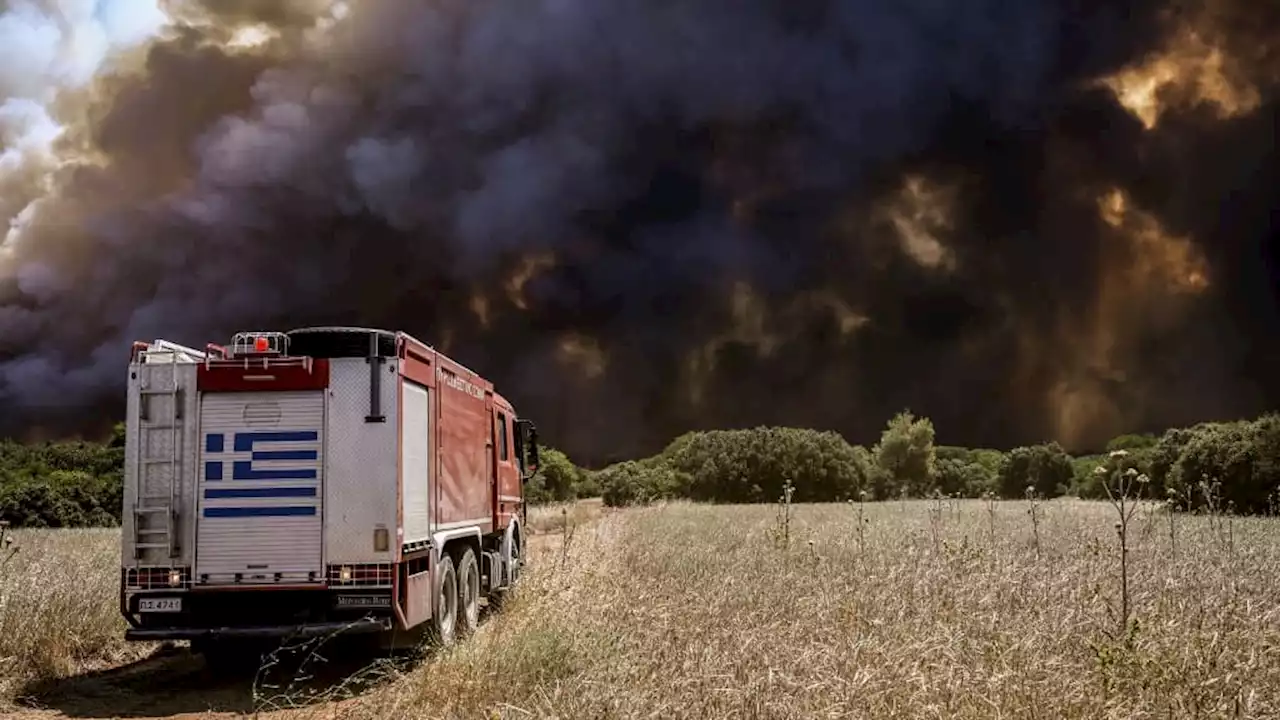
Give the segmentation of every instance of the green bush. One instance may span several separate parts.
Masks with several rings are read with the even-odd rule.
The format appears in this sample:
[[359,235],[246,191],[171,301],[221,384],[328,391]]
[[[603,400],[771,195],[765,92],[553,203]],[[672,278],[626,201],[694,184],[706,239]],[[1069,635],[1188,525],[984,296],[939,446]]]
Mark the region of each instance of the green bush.
[[[1165,479],[1166,487],[1177,506],[1187,509],[1202,509],[1211,502],[1240,513],[1255,514],[1275,511],[1280,489],[1280,415],[1270,415],[1251,422],[1216,423],[1198,426],[1190,435],[1180,434],[1168,444],[1179,448],[1178,455]],[[1169,455],[1162,455],[1159,460],[1165,461]]]
[[936,489],[944,495],[967,498],[978,498],[997,490],[997,483],[1004,456],[1000,451],[985,449],[971,449],[953,446],[938,446],[936,450]]
[[[1111,498],[1122,489],[1118,473],[1133,473],[1147,478],[1146,482],[1131,483],[1129,495],[1139,499],[1161,499],[1158,493],[1153,490],[1149,474],[1151,459],[1150,448],[1133,450],[1117,449],[1106,454],[1086,457],[1074,462],[1075,476],[1073,480],[1076,495],[1081,498],[1098,500]],[[1098,468],[1104,468],[1106,472],[1100,472]]]
[[1057,442],[1016,448],[1008,453],[999,471],[998,492],[1001,497],[1012,499],[1024,497],[1029,487],[1040,497],[1057,497],[1069,492],[1075,472],[1071,458]]
[[690,482],[689,476],[662,462],[643,461],[627,461],[610,466],[599,473],[599,482],[605,504],[616,507],[650,503],[655,501],[688,497]]
[[820,502],[853,498],[870,483],[871,471],[867,452],[851,446],[837,433],[802,429],[764,428],[694,432],[677,437],[661,454],[647,460],[620,463],[600,472],[601,489],[606,504],[632,504],[658,498],[685,497],[699,501],[730,503],[770,502],[780,497],[788,480],[794,486],[794,502]]
[[876,477],[874,497],[880,499],[901,495],[920,497],[932,494],[936,487],[936,452],[934,446],[935,432],[931,421],[926,418],[917,419],[908,411],[903,411],[890,420],[879,441],[871,452],[879,471]]
[[106,444],[83,442],[50,443],[25,445],[9,441],[0,441],[0,520],[7,520],[16,527],[55,527],[112,526],[119,524],[122,501],[123,453],[122,432],[118,431],[113,441]]
[[1116,437],[1109,441],[1105,449],[1107,453],[1119,450],[1129,451],[1130,452],[1153,449],[1158,443],[1160,438],[1150,434],[1124,434]]
[[539,466],[537,475],[541,477],[542,483],[546,493],[551,501],[561,502],[577,498],[576,489],[579,482],[580,471],[563,452],[547,447],[539,447]]
[[594,497],[600,494],[599,484],[593,473],[576,466],[565,453],[556,449],[539,445],[539,469],[524,487],[524,496],[526,501],[533,505],[567,501],[579,498]]
[[1078,456],[1071,459],[1072,467],[1071,494],[1082,499],[1100,499],[1106,497],[1099,477],[1095,471],[1098,466],[1107,464],[1108,455],[1103,453]]
[[603,494],[598,473],[584,469],[579,468],[577,484],[575,488],[576,498],[590,498],[599,497]]
[[1168,490],[1176,490],[1172,484],[1173,471],[1186,446],[1198,433],[1213,425],[1200,425],[1189,428],[1178,428],[1167,430],[1150,452],[1149,474],[1153,491],[1162,495]]

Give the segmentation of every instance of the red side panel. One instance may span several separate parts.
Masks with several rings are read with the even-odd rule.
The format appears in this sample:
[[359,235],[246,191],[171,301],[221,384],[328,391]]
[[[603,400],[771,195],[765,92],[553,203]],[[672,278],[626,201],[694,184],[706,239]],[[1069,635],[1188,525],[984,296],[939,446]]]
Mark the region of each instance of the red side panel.
[[197,387],[200,392],[299,391],[306,390],[321,390],[327,388],[330,380],[329,365],[327,359],[317,359],[305,364],[295,359],[277,363],[258,361],[243,363],[228,361],[199,365],[197,369]]
[[506,400],[499,401],[500,409],[508,423],[506,437],[508,450],[504,461],[495,447],[495,397],[492,384],[431,348],[404,336],[399,351],[402,377],[433,389],[434,433],[432,454],[434,479],[432,491],[433,523],[439,529],[478,524],[484,533],[504,528],[519,511],[521,488],[517,466],[514,461],[512,435],[514,414]]
[[492,390],[489,384],[442,356],[437,355],[440,373],[436,395],[437,399],[439,436],[438,447],[440,461],[436,497],[436,521],[442,528],[454,524],[478,524],[485,533],[493,529],[493,510],[490,456],[491,451],[488,399]]
[[435,369],[430,355],[417,350],[406,342],[403,355],[403,376],[426,387],[435,389],[436,385],[435,376]]

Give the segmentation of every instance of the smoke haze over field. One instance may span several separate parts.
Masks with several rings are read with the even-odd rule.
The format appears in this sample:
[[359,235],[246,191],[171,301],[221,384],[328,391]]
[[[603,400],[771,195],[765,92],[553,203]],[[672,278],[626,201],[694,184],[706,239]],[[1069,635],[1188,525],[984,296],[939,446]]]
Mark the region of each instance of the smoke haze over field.
[[769,423],[828,427],[869,443],[893,412],[908,407],[935,420],[942,443],[1005,446],[1054,438],[1073,448],[1094,447],[1116,433],[1256,413],[1280,403],[1280,276],[1277,269],[1277,89],[1280,85],[1280,9],[1250,0],[1140,1],[1123,8],[1096,0],[825,0],[466,0],[384,2],[159,0],[0,0],[0,218],[0,434],[96,432],[120,413],[129,342],[160,337],[203,346],[240,330],[345,323],[407,330],[493,379],[552,443],[589,462],[654,450],[685,429]]

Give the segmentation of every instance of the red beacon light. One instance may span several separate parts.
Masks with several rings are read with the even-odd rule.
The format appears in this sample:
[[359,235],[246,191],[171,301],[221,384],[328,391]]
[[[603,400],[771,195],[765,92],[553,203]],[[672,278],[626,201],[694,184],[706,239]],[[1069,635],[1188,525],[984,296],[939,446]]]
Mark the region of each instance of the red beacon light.
[[237,333],[232,342],[232,357],[285,355],[287,346],[287,337],[280,333],[264,332],[246,332]]

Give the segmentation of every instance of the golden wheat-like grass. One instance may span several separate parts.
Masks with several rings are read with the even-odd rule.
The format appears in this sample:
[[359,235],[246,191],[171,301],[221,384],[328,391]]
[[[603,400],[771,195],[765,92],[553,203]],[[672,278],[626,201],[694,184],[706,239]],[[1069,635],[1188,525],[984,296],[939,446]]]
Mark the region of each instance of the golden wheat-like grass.
[[[512,602],[486,622],[475,636],[422,662],[393,681],[350,701],[288,712],[299,717],[486,718],[1106,718],[1279,717],[1280,705],[1280,521],[1175,517],[1176,552],[1170,548],[1170,522],[1164,513],[1144,507],[1128,532],[1132,624],[1122,628],[1116,515],[1108,504],[1052,500],[1037,509],[1039,545],[1026,503],[868,503],[861,535],[856,506],[795,506],[788,549],[776,540],[776,507],[716,507],[679,503],[621,512],[541,512],[524,583]],[[59,598],[65,610],[53,615],[42,603],[13,604],[12,590],[34,582],[6,577],[0,609],[0,655],[56,674],[121,653],[114,607],[116,554],[110,533],[38,535],[58,557],[83,557],[80,572],[55,560],[43,595]],[[29,626],[35,631],[24,641],[10,634]]]
[[1114,509],[1103,503],[1056,501],[1039,504],[1039,552],[1026,503],[987,504],[918,502],[867,505],[861,541],[853,506],[795,507],[790,550],[779,548],[771,537],[777,511],[770,507],[712,507],[678,504],[605,516],[593,527],[577,528],[568,549],[541,550],[518,601],[470,641],[420,667],[403,681],[354,703],[346,710],[367,717],[860,718],[1061,718],[1280,717],[1280,592],[1273,580],[1280,566],[1280,526],[1273,520],[1175,518],[1178,556],[1170,555],[1168,517],[1146,508],[1129,534],[1133,624],[1126,635],[1120,625],[1119,568]]
[[555,533],[564,531],[566,527],[572,528],[586,524],[600,517],[605,510],[600,498],[593,498],[576,501],[553,503],[533,507],[528,510],[527,520],[528,526],[535,534]]
[[57,677],[138,657],[146,648],[126,645],[122,639],[125,624],[118,611],[120,551],[118,530],[29,530],[15,533],[19,553],[0,567],[0,708],[24,682],[34,679]]

